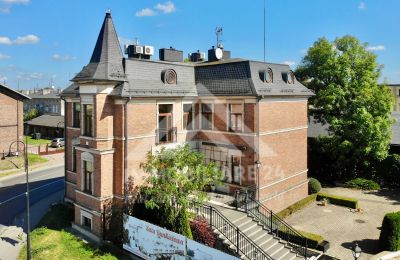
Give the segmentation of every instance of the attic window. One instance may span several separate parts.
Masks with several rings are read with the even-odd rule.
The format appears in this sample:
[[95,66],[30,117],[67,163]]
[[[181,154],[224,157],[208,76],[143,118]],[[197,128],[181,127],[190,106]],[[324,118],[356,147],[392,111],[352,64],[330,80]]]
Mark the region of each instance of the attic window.
[[271,69],[269,67],[268,69],[263,71],[259,72],[260,79],[265,83],[272,83],[273,81],[273,73]]
[[286,83],[289,84],[294,84],[295,78],[293,71],[290,71],[286,73]]
[[170,69],[166,69],[168,70],[164,70],[161,75],[161,78],[165,85],[166,84],[177,84],[177,75],[175,71],[176,70]]

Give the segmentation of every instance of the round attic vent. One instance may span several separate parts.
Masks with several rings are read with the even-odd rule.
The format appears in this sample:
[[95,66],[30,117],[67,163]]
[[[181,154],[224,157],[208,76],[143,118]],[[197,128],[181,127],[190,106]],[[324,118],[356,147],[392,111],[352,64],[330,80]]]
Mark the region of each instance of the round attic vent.
[[269,83],[273,82],[273,73],[271,69],[269,67],[268,69],[260,72],[259,74],[261,81],[266,82],[264,83]]
[[166,84],[177,84],[177,76],[176,72],[172,69],[169,69],[162,72],[162,81]]

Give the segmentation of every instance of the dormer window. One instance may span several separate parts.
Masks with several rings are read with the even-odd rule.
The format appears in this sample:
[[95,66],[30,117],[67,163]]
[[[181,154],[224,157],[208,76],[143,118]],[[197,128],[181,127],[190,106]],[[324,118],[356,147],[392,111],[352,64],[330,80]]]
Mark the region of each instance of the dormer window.
[[265,83],[272,83],[273,81],[273,74],[272,69],[268,68],[267,70],[261,71],[259,73],[260,79]]
[[295,77],[293,71],[288,71],[286,74],[285,78],[286,78],[285,80],[287,84],[294,84],[295,80]]
[[168,70],[164,70],[161,75],[161,78],[164,84],[177,84],[177,73],[172,69],[166,69]]

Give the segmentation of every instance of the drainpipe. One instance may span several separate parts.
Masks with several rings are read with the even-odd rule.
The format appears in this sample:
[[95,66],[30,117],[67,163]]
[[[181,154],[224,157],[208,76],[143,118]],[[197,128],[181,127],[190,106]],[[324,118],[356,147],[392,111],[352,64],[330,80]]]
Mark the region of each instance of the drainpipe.
[[[67,128],[66,121],[66,114],[64,110],[64,127],[63,131],[64,143],[64,200],[66,196],[66,168],[67,164],[66,153],[66,146],[65,144],[67,143],[66,136],[67,138],[66,132]],[[60,99],[64,101],[64,105],[65,105],[66,101],[64,97],[60,97]],[[61,107],[61,104],[60,105]],[[71,144],[72,146],[72,143]]]
[[124,197],[125,213],[127,213],[127,208],[128,198],[127,193],[128,173],[128,104],[131,99],[131,95],[129,95],[129,98],[124,105]]
[[[260,142],[259,127],[260,123],[259,118],[260,110],[260,106],[259,104],[262,97],[257,97],[257,103],[256,101],[257,111],[257,117],[256,121],[257,123],[256,127],[257,139],[257,147],[256,151],[257,151],[256,157],[256,161],[260,161],[260,155],[259,157],[260,151]],[[259,202],[260,198],[260,167],[257,167],[256,165],[257,177],[257,199]]]

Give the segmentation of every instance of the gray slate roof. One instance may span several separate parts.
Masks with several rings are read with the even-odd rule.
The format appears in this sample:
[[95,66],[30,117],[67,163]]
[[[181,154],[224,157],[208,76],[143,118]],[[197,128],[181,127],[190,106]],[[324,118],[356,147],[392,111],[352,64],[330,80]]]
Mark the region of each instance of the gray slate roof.
[[56,127],[60,128],[64,128],[64,116],[48,115],[43,115],[26,122],[26,124],[31,125],[40,126],[51,127],[56,128]]
[[0,92],[17,99],[31,99],[30,97],[19,92],[14,90],[11,88],[3,84],[0,84]]
[[122,64],[123,57],[116,32],[112,21],[111,14],[107,12],[101,29],[91,58],[89,64],[82,69],[71,81],[96,80],[106,80],[119,81],[124,80],[125,76]]
[[62,96],[75,96],[79,95],[79,85],[76,83],[74,83],[72,84],[63,90],[61,94],[59,95]]
[[[290,69],[289,65],[266,63],[241,59],[229,59],[212,62],[202,62],[192,63],[157,61],[129,58],[123,58],[118,40],[110,14],[107,13],[104,21],[90,62],[72,81],[78,83],[82,81],[101,81],[108,80],[115,81],[115,88],[110,95],[118,97],[154,97],[215,96],[301,96],[308,97],[314,94],[295,79],[295,84],[286,84],[284,77]],[[177,84],[165,84],[162,80],[162,72],[172,68],[177,73]],[[260,77],[260,71],[273,70],[273,82],[269,83],[263,82]],[[78,95],[80,91],[75,87],[71,86],[63,91],[62,96]]]
[[[329,136],[328,129],[329,125],[322,125],[321,123],[317,123],[312,117],[309,119],[308,132],[308,137],[316,138],[320,136]],[[395,121],[392,126],[392,135],[391,144],[394,145],[400,145],[400,113],[398,112],[392,112],[392,115]]]

